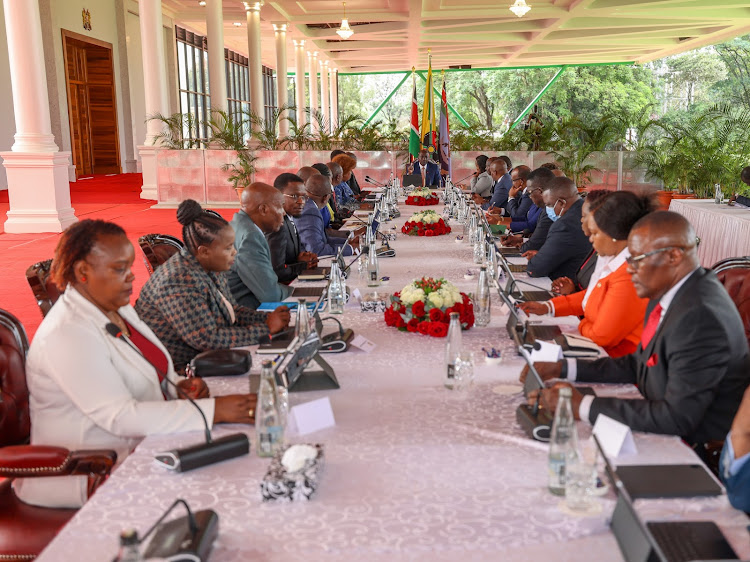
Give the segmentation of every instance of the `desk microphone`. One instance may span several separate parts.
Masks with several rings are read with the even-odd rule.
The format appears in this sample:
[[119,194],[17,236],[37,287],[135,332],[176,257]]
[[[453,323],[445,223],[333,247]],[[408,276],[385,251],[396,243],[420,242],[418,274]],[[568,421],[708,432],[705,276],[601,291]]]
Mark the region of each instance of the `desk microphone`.
[[365,176],[365,181],[379,187],[386,187],[386,184],[380,182],[376,180],[375,180],[369,176]]
[[517,279],[513,276],[511,283],[508,293],[513,293],[515,289],[519,289],[517,285],[520,283],[522,283],[531,287],[542,291],[546,291],[547,293],[551,293],[550,290],[538,285],[533,284],[522,279]]
[[247,435],[243,433],[232,434],[215,440],[212,439],[210,428],[204,413],[194,400],[190,397],[163,372],[139,350],[117,325],[110,322],[105,327],[106,331],[113,337],[124,342],[153,367],[160,377],[174,388],[177,393],[193,405],[199,413],[203,421],[205,433],[205,443],[181,449],[177,449],[157,454],[156,458],[157,462],[172,470],[184,472],[249,453],[250,444]]
[[476,172],[472,172],[472,173],[458,181],[454,182],[454,184],[459,184],[467,179],[468,179],[477,175],[477,173]]

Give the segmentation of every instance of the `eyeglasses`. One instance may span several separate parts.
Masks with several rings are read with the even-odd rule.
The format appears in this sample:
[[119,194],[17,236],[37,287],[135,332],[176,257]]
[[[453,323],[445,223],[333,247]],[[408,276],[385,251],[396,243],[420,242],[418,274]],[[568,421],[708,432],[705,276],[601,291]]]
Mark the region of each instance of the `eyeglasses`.
[[515,178],[517,179],[512,179],[512,183],[520,182],[524,181],[523,178]]
[[635,256],[631,256],[626,259],[628,266],[636,270],[640,267],[642,261],[649,257],[669,250],[678,249],[684,251],[687,249],[682,247],[676,246],[669,246],[661,248]]
[[303,195],[295,194],[296,195],[283,194],[284,196],[292,199],[296,202],[306,202],[309,197],[307,195]]

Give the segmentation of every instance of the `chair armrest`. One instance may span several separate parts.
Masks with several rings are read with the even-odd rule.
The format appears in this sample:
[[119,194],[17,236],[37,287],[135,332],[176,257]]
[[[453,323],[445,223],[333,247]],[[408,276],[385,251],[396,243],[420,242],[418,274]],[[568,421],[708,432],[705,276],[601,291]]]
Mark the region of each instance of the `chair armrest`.
[[97,475],[102,476],[107,475],[116,462],[117,456],[115,452],[106,450],[76,451],[72,452],[64,448],[58,447],[34,445],[7,446],[0,449],[0,477],[15,478],[22,478],[69,475]]

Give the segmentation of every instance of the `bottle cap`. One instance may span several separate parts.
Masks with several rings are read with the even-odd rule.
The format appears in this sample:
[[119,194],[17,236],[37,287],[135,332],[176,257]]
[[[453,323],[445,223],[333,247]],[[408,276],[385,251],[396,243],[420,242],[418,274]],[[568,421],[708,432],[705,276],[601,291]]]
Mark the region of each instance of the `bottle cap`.
[[140,543],[137,531],[132,528],[128,528],[123,530],[120,534],[120,545],[125,546],[136,545]]
[[569,386],[560,387],[559,394],[561,397],[570,398],[572,397],[572,390]]
[[262,368],[265,369],[269,369],[273,367],[273,362],[270,360],[266,360],[262,361]]
[[483,263],[480,267],[480,270],[485,271],[487,268],[488,267],[484,264]]
[[451,319],[456,318],[457,320],[460,316],[461,315],[457,312],[451,312],[450,315]]

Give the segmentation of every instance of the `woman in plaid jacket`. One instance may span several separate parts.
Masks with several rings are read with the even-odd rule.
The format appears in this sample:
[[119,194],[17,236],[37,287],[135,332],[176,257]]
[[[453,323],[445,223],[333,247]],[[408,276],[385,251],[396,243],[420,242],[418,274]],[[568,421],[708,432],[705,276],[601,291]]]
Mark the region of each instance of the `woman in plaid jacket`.
[[228,288],[225,272],[229,270],[235,259],[234,232],[228,222],[222,218],[206,212],[193,199],[181,202],[177,212],[177,219],[183,226],[183,239],[186,247],[159,267],[145,284],[136,303],[136,310],[141,318],[154,332],[170,353],[177,371],[182,373],[193,357],[203,351],[257,344],[260,337],[284,330],[288,325],[290,316],[287,307],[281,307],[269,314],[257,312],[237,304]]

